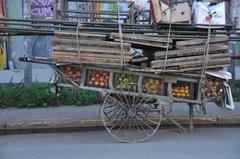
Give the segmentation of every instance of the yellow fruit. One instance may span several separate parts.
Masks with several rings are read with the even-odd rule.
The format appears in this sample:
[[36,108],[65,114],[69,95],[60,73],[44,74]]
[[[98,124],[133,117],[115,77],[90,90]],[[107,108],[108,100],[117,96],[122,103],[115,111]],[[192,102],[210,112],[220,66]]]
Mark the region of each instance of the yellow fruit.
[[184,97],[187,95],[185,93],[181,93],[181,96]]
[[189,92],[189,90],[185,90],[184,93],[188,94]]

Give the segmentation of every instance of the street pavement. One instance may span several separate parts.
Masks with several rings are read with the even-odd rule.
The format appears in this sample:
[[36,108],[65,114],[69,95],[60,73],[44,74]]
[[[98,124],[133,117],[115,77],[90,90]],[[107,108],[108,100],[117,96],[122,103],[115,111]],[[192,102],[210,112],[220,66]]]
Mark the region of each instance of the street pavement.
[[[5,70],[1,71],[0,69],[0,84],[3,83],[19,83],[23,81],[24,77],[24,70],[22,69],[15,69],[13,70]],[[32,70],[32,74],[33,82],[50,82],[52,77],[54,73],[53,69],[49,68],[51,67],[47,67],[44,64],[45,67],[43,68],[35,68]]]
[[[101,105],[89,105],[87,106],[59,106],[55,107],[39,108],[24,108],[20,109],[16,108],[12,108],[0,109],[0,123],[9,122],[34,121],[38,121],[43,120],[47,121],[52,120],[68,120],[72,119],[76,120],[81,119],[100,119],[100,109]],[[227,117],[240,116],[240,102],[235,102],[235,109],[231,111],[227,110],[224,110],[218,107],[213,103],[208,103],[206,107],[207,111],[207,115],[200,114],[199,115],[195,109],[194,110],[195,117],[202,116],[212,116]],[[181,117],[188,116],[188,108],[187,104],[181,103],[177,103],[179,104],[173,104],[172,109],[170,116],[176,116]],[[198,106],[197,109],[199,109]]]
[[[21,109],[13,108],[0,109],[0,131],[11,130],[23,129],[25,130],[46,129],[73,128],[90,127],[94,127],[103,126],[101,119],[100,109],[100,105],[92,105],[88,106],[61,106],[57,107],[37,108],[28,109],[30,108]],[[235,110],[230,111],[228,110],[224,110],[218,107],[213,103],[209,103],[206,107],[207,111],[207,115],[199,114],[194,108],[194,118],[197,119],[193,122],[196,124],[205,125],[240,125],[240,103],[236,101],[235,106]],[[182,124],[186,125],[189,121],[188,116],[188,106],[182,103],[172,105],[172,112],[168,115],[175,119]],[[166,125],[171,124],[169,121],[163,120],[162,125]]]
[[0,159],[239,159],[240,157],[240,128],[197,128],[194,133],[188,133],[188,132],[180,134],[174,129],[160,129],[153,137],[146,141],[141,143],[135,143],[127,144],[118,142],[114,139],[105,131],[94,131],[75,133],[38,134],[18,135],[12,135],[0,136]]

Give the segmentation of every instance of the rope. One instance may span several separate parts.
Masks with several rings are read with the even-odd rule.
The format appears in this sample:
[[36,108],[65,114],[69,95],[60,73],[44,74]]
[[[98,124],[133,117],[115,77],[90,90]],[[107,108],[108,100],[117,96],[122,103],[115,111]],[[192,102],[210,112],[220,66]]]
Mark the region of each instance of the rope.
[[[204,47],[203,62],[202,70],[201,72],[201,76],[199,84],[198,92],[199,96],[199,98],[202,93],[204,96],[204,89],[203,89],[205,84],[206,76],[206,72],[208,64],[209,46],[211,38],[211,22],[209,19],[208,29],[208,33],[207,40]],[[204,107],[202,108],[204,111],[205,114],[206,112],[206,110],[204,105],[201,105]],[[200,99],[203,101],[200,103],[203,103],[204,99],[205,98]],[[210,20],[212,15],[211,15],[209,11],[210,18]]]
[[169,47],[170,39],[171,35],[172,21],[172,17],[171,8],[170,11],[170,21],[168,35],[167,46],[165,54],[164,65],[163,73],[164,71],[165,73],[166,69],[167,62]]
[[[200,83],[198,92],[199,94],[204,93],[203,90],[203,88],[205,84],[206,72],[208,64],[209,57],[208,59],[209,52],[209,48],[211,37],[211,25],[209,20],[208,31],[208,33],[207,40],[204,47],[203,62],[202,70],[201,72]],[[204,100],[203,98],[202,100]]]
[[79,38],[79,29],[83,28],[82,27],[82,23],[81,25],[80,21],[78,21],[76,32],[77,48],[78,54],[78,62],[82,63],[81,62],[81,56],[80,45],[79,41],[80,43]]
[[119,1],[117,0],[117,8],[118,18],[118,22],[119,36],[120,43],[121,55],[121,69],[124,65],[125,67],[125,58],[123,46],[122,30],[122,28],[120,22],[120,16],[119,5]]

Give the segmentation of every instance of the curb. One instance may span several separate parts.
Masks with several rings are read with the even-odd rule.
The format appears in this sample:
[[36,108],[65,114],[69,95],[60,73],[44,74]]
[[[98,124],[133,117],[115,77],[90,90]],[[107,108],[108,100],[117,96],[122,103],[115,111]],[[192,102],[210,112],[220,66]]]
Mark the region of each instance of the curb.
[[[40,121],[29,121],[13,122],[1,123],[0,126],[0,131],[2,132],[18,130],[26,130],[24,131],[31,130],[52,129],[68,129],[77,128],[79,129],[84,128],[88,128],[93,129],[97,127],[104,127],[102,120],[98,119],[94,120],[90,119],[85,120],[83,119],[75,120],[71,120],[67,119],[69,120],[60,120]],[[203,117],[195,117],[194,120],[194,125],[209,126],[213,125],[217,126],[221,126],[240,125],[240,116],[226,117],[209,116],[205,116]],[[178,122],[182,125],[188,125],[189,121],[188,117],[173,117],[171,118],[175,120]],[[161,123],[160,127],[163,126],[173,126],[173,124],[168,120],[164,118]]]

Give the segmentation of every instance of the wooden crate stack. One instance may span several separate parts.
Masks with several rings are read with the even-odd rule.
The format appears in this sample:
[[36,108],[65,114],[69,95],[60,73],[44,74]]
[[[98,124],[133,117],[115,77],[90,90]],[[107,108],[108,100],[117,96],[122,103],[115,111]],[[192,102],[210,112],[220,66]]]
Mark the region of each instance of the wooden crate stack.
[[[71,62],[78,62],[90,64],[98,64],[107,65],[120,66],[121,64],[121,47],[119,42],[107,41],[106,39],[106,35],[95,34],[85,33],[79,33],[77,41],[77,37],[75,33],[63,32],[55,32],[53,38],[53,53],[52,57],[56,60],[58,61]],[[127,43],[123,43],[124,57],[125,62],[127,63],[132,59],[131,44]],[[79,42],[80,53],[79,54],[77,42]]]
[[[165,62],[166,52],[167,51],[159,51],[155,52],[154,56],[155,60],[151,61],[151,68],[156,69],[163,69],[165,64],[166,64],[166,70],[176,70],[184,72],[196,72],[201,70],[204,63],[204,53],[206,40],[198,39],[194,39],[196,40],[178,41],[176,44],[176,48],[173,50],[169,50],[167,54],[167,58]],[[229,41],[227,37],[223,36],[224,37],[219,37],[211,38],[209,48],[208,62],[207,69],[210,70],[219,70],[223,68],[224,67],[230,66],[230,57],[228,53],[228,43]]]

